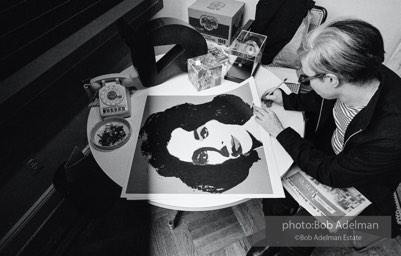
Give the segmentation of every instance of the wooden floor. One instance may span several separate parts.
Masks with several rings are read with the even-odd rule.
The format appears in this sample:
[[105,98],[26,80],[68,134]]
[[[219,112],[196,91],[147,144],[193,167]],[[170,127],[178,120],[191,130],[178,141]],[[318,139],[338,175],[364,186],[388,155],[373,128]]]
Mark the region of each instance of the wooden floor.
[[[30,241],[24,248],[16,248],[19,253],[11,255],[28,256],[68,256],[93,255],[100,256],[119,255],[147,256],[244,256],[251,246],[249,236],[258,231],[258,226],[254,224],[255,216],[263,216],[260,199],[253,199],[236,206],[219,210],[198,212],[182,212],[174,230],[169,229],[168,222],[174,217],[175,211],[161,208],[151,205],[145,201],[129,201],[117,198],[116,202],[107,201],[107,207],[103,202],[98,210],[86,212],[77,211],[67,199],[55,213]],[[382,243],[363,253],[358,253],[352,248],[316,248],[313,255],[332,256],[374,256],[396,256],[401,255],[401,238],[397,237]]]
[[[251,245],[247,238],[251,234],[256,231],[253,224],[253,217],[257,215],[263,215],[260,200],[255,199],[233,207],[220,210],[203,212],[183,212],[179,219],[178,226],[173,230],[169,229],[167,223],[172,218],[174,211],[153,207],[152,208],[151,242],[150,255],[159,256],[171,255],[174,256],[198,256],[202,255],[219,256],[244,256]],[[387,240],[368,251],[361,253],[356,252],[353,248],[316,248],[313,255],[322,255],[327,256],[342,255],[355,256],[359,255],[368,256],[392,256],[401,255],[401,237],[395,239]]]

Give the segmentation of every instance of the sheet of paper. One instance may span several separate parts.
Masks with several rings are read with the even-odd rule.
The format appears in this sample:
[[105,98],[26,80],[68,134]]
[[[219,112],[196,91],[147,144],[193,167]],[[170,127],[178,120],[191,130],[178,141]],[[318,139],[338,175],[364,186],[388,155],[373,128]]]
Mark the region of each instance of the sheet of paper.
[[[278,85],[283,82],[283,79],[281,79],[273,73],[263,66],[261,66],[257,72],[255,76],[255,78],[257,85],[258,93],[260,96],[266,91],[277,86]],[[290,94],[291,90],[283,83],[279,88],[283,90],[286,94]]]
[[[258,132],[260,127],[254,120],[251,105],[260,101],[257,92],[254,79],[250,78],[237,87],[233,86],[227,88],[221,93],[224,86],[216,87],[206,91],[190,95],[186,95],[184,91],[167,94],[162,86],[156,88],[164,91],[160,94],[153,89],[148,95],[142,119],[141,127],[146,127],[146,133],[137,144],[133,154],[133,162],[124,184],[122,196],[128,199],[148,199],[152,200],[175,199],[201,199],[207,197],[211,199],[218,197],[230,199],[280,197],[284,195],[280,177],[277,170],[270,135],[266,138]],[[193,164],[194,155],[200,148],[196,146],[202,144],[201,148],[211,148],[210,143],[218,143],[218,149],[224,145],[229,148],[229,152],[236,150],[241,146],[241,155],[232,162],[226,160],[221,164],[211,165],[208,161],[203,168],[201,164]],[[165,133],[170,135],[167,147],[169,154],[165,154],[160,140],[155,137]],[[174,111],[180,111],[163,121],[163,126],[153,125],[153,119],[170,114]],[[152,154],[161,156],[156,159],[168,159],[160,165],[154,161],[152,165],[148,159]],[[177,121],[186,127],[188,123],[196,129],[194,141],[193,128],[174,128]],[[208,124],[210,119],[228,123],[222,125],[214,125]],[[220,98],[224,100],[212,108],[209,107],[214,100]],[[147,146],[149,140],[156,141],[158,146]],[[233,113],[235,117],[234,121],[229,121],[229,113]],[[202,126],[208,129],[207,135],[201,132]],[[206,144],[195,138],[202,136]],[[152,152],[143,152],[143,145]],[[215,141],[207,142],[213,136],[217,136]],[[232,136],[230,140],[225,140],[227,133]],[[255,142],[249,134],[253,135],[259,142]],[[217,154],[207,153],[210,157]],[[264,144],[262,148],[260,142]]]
[[298,83],[298,78],[297,73],[295,69],[279,67],[270,67],[264,66],[264,68],[275,74],[279,79],[283,80],[286,78],[287,78],[287,82],[292,83]]
[[[282,106],[278,106],[277,104],[272,104],[271,108],[276,114],[282,123],[284,127],[292,127],[296,131],[302,136],[304,133],[304,127],[295,116],[299,116],[299,112],[291,111],[284,110]],[[255,77],[256,86],[258,90],[259,95],[262,95],[266,90],[275,86],[283,80],[264,67],[260,67]],[[290,156],[276,139],[272,137],[272,143],[275,149],[274,152],[277,164],[277,169],[282,177],[294,162]],[[280,87],[287,94],[291,93],[290,89],[284,84]],[[283,69],[280,73],[284,74],[290,69]]]

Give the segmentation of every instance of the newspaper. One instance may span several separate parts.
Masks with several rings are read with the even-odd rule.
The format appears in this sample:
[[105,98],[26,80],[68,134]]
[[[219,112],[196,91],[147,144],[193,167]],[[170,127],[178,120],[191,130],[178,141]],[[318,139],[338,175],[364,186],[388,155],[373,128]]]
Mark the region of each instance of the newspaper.
[[[327,221],[331,223],[336,227],[340,224],[351,220],[362,212],[371,202],[355,188],[333,188],[322,184],[304,172],[297,166],[294,165],[282,178],[283,186],[294,199],[313,216],[315,216],[320,222]],[[330,230],[331,232],[335,232],[336,228]]]

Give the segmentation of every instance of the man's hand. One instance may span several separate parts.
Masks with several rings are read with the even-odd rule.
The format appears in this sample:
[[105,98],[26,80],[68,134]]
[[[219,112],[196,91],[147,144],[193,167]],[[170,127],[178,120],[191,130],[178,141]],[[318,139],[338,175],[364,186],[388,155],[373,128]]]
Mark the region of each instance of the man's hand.
[[262,97],[262,103],[270,107],[271,105],[272,104],[268,102],[271,101],[272,101],[282,106],[283,104],[282,91],[279,89],[275,89],[273,93],[269,94],[271,93],[268,91],[265,92],[266,96]]
[[270,108],[264,107],[260,108],[256,106],[253,106],[255,119],[268,133],[275,137],[282,131],[284,130],[282,124],[276,115]]

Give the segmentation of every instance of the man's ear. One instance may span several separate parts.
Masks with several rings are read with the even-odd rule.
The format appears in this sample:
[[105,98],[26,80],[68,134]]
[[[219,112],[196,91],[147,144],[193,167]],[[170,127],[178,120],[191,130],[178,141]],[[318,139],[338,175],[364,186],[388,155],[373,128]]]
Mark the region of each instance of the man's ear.
[[332,85],[334,87],[338,87],[340,85],[340,81],[338,77],[334,74],[328,73],[330,74],[326,74],[325,79],[328,79],[325,81],[328,81],[330,85]]

